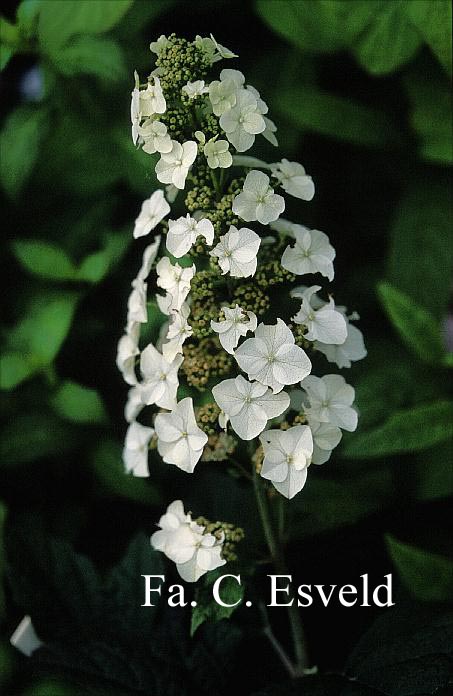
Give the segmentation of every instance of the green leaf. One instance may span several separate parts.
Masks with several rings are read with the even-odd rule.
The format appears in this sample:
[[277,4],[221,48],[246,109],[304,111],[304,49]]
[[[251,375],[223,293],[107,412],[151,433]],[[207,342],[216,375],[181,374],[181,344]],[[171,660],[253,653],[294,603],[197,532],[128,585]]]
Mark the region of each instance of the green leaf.
[[76,276],[78,280],[94,283],[100,282],[106,275],[112,266],[120,261],[126,251],[131,239],[129,231],[113,234],[106,234],[103,248],[99,251],[89,255],[81,263]]
[[48,280],[73,280],[76,272],[76,270],[71,260],[63,250],[50,243],[31,240],[19,240],[14,242],[12,246],[14,254],[24,268],[36,275]]
[[0,360],[0,390],[11,390],[34,373],[34,366],[28,362],[26,356],[23,355],[17,352],[7,352],[2,354]]
[[102,599],[100,578],[90,559],[74,550],[70,543],[65,540],[51,537],[44,528],[43,520],[34,512],[21,513],[9,531],[6,541],[9,563],[8,572],[10,584],[15,600],[24,612],[31,615],[36,632],[44,641],[48,638],[57,639],[65,633],[69,626],[80,641],[99,628],[99,620],[102,610]]
[[47,132],[47,110],[26,106],[21,106],[10,114],[0,135],[0,147],[2,154],[0,161],[0,181],[7,194],[15,198],[27,182],[39,153],[40,145]]
[[343,0],[339,2],[328,0],[259,0],[256,4],[258,13],[265,22],[276,32],[303,50],[319,52],[329,52],[338,50],[348,46],[359,33],[365,28],[382,4],[382,0]]
[[453,437],[453,401],[440,400],[433,403],[398,411],[392,414],[384,424],[367,432],[356,434],[350,441],[344,452],[345,457],[358,458],[377,457],[423,450]]
[[434,74],[430,71],[429,80],[421,70],[423,64],[419,63],[417,67],[404,77],[404,83],[412,105],[412,110],[410,114],[410,122],[419,139],[419,150],[421,157],[428,161],[446,165],[453,163],[453,145],[451,135],[451,85],[447,79],[440,75]]
[[68,76],[85,73],[94,75],[104,80],[115,81],[125,77],[126,71],[123,53],[119,44],[114,40],[87,35],[73,38],[68,45],[63,46],[51,54],[52,61],[59,72]]
[[68,381],[63,383],[51,400],[52,405],[57,414],[66,420],[77,423],[95,424],[105,422],[106,418],[106,414],[103,403],[99,395],[95,390],[87,388],[73,382]]
[[77,293],[64,293],[55,297],[44,295],[35,297],[30,306],[29,311],[25,318],[8,333],[8,342],[12,348],[24,354],[26,358],[37,370],[51,363],[58,353],[68,333],[79,297]]
[[57,296],[45,294],[35,296],[29,306],[25,317],[9,330],[7,337],[7,349],[2,357],[3,361],[0,382],[1,388],[6,390],[11,389],[51,364],[60,350],[70,328],[79,297],[77,293],[64,293]]
[[410,185],[397,209],[396,215],[392,225],[388,267],[388,280],[397,288],[411,297],[413,301],[424,307],[440,322],[446,314],[450,293],[450,281],[453,269],[453,236],[451,232],[451,220],[452,214],[449,182],[434,178],[430,181],[425,178]]
[[14,52],[11,48],[4,45],[5,44],[0,44],[0,70],[3,70],[6,66],[14,54]]
[[331,94],[314,89],[310,86],[294,86],[290,89],[282,90],[279,94],[274,107],[294,125],[303,131],[312,131],[330,137],[352,143],[374,147],[381,147],[397,140],[399,136],[391,122],[384,113],[359,103]]
[[451,76],[452,72],[452,35],[451,31],[452,21],[452,6],[450,0],[412,0],[403,4],[404,9],[411,21],[415,26],[449,75]]
[[3,429],[1,433],[1,458],[4,466],[15,465],[47,457],[61,457],[74,446],[76,441],[73,430],[61,423],[56,417],[49,413],[36,411],[36,413],[26,413],[13,419]]
[[381,3],[380,9],[374,14],[373,20],[362,34],[358,37],[353,49],[354,54],[360,64],[370,73],[374,75],[384,75],[394,71],[412,59],[421,44],[421,38],[418,31],[408,22],[402,3],[396,2]]
[[105,582],[105,593],[109,600],[105,609],[115,615],[117,623],[114,628],[115,632],[122,631],[125,636],[132,638],[135,632],[143,631],[144,616],[149,627],[158,612],[158,603],[153,607],[147,607],[145,611],[142,606],[145,596],[143,575],[149,574],[153,575],[164,574],[164,555],[151,547],[149,536],[139,532],[130,542],[123,557],[117,565],[112,569]]
[[36,34],[37,24],[42,3],[42,0],[22,0],[22,1],[17,9],[16,16],[17,22],[19,26],[20,34],[26,39],[30,39]]
[[258,14],[275,32],[304,51],[329,52],[350,48],[361,65],[372,74],[381,75],[395,71],[412,59],[424,40],[451,76],[451,4],[449,0],[413,0],[408,1],[386,0],[258,0],[256,6]]
[[[348,687],[341,691],[342,696],[368,696],[368,688],[376,689],[369,696],[420,696],[448,694],[451,681],[451,649],[453,622],[453,614],[444,608],[396,598],[396,606],[379,612],[379,617],[360,640],[347,661],[345,672],[348,679]],[[353,686],[359,687],[352,691]]]
[[426,309],[416,303],[408,296],[395,288],[390,283],[380,282],[377,287],[379,298],[392,324],[399,334],[404,343],[422,360],[436,364],[441,364],[445,352],[441,339],[440,328],[437,322]]
[[243,585],[239,585],[233,578],[226,578],[222,581],[220,593],[224,603],[231,604],[238,602],[237,606],[231,607],[224,607],[213,600],[212,587],[216,579],[226,572],[222,569],[217,569],[206,574],[203,585],[197,588],[195,595],[195,600],[198,604],[192,609],[191,624],[191,636],[193,636],[198,627],[207,621],[214,622],[229,618],[240,605],[242,602],[244,594],[244,589]]
[[3,70],[19,46],[20,42],[20,37],[18,27],[13,24],[0,15],[0,70]]
[[127,233],[109,233],[103,235],[103,248],[86,256],[77,268],[64,250],[55,245],[45,242],[30,240],[20,240],[12,243],[13,253],[25,269],[37,276],[47,280],[98,283],[106,276],[113,264],[118,262],[124,254],[130,242],[129,230]]
[[77,34],[94,34],[103,33],[113,28],[121,19],[132,4],[132,0],[66,0],[55,5],[54,0],[43,0],[40,9],[38,29],[39,41],[44,51],[52,52],[66,44],[71,37]]
[[453,439],[449,439],[428,450],[416,454],[414,464],[414,470],[411,477],[411,486],[413,486],[414,498],[418,500],[432,500],[438,498],[446,498],[453,495],[453,477],[451,473],[451,463],[453,460]]
[[448,558],[402,542],[388,533],[386,537],[387,548],[401,580],[414,598],[421,601],[449,602],[453,594],[453,561]]

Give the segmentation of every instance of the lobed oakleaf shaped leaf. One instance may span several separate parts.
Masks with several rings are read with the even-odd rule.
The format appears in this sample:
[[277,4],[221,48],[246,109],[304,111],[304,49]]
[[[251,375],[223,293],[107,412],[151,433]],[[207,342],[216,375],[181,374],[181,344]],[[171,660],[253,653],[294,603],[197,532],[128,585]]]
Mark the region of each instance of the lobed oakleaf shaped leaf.
[[82,73],[91,74],[107,81],[121,80],[126,74],[126,70],[123,52],[120,45],[115,40],[87,35],[74,37],[70,42],[52,53],[51,57],[55,66],[63,75],[72,76]]
[[77,34],[99,34],[110,30],[120,21],[131,5],[133,0],[66,0],[58,5],[58,12],[53,0],[42,0],[39,9],[38,36],[43,50],[51,52],[66,44],[71,37]]

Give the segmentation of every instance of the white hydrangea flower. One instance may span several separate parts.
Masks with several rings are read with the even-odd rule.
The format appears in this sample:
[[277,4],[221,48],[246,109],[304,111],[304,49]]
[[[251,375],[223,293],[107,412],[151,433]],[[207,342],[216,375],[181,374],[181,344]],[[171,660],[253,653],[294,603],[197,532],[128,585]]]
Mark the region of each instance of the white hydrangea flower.
[[206,156],[208,165],[211,169],[222,168],[227,168],[231,166],[233,159],[231,154],[229,151],[229,143],[225,140],[219,140],[215,141],[211,140],[204,145],[204,155]]
[[307,175],[303,166],[299,163],[295,162],[291,162],[286,159],[282,159],[282,161],[271,165],[273,176],[277,178],[285,192],[297,198],[307,201],[313,200],[315,189],[314,184],[311,176]]
[[278,146],[278,141],[275,135],[277,131],[277,127],[273,121],[266,116],[263,116],[265,124],[265,129],[262,134],[264,138],[274,146]]
[[196,269],[194,264],[190,267],[182,267],[176,262],[173,266],[168,257],[164,257],[157,263],[156,270],[158,276],[157,281],[157,285],[167,291],[171,298],[171,302],[169,305],[169,310],[179,310],[190,291],[190,283],[195,274]]
[[177,569],[182,579],[186,582],[195,582],[205,573],[225,565],[226,561],[222,558],[222,554],[224,538],[223,536],[219,539],[211,533],[204,533],[199,544],[197,546],[194,555],[189,560],[184,563],[177,564]]
[[253,170],[248,173],[244,182],[242,192],[233,199],[232,211],[245,221],[257,221],[264,225],[266,225],[276,220],[285,209],[285,202],[283,197],[275,193],[269,183],[269,177],[263,172],[257,170]]
[[307,392],[309,405],[306,412],[309,423],[313,420],[323,423],[327,423],[352,432],[356,429],[358,420],[357,412],[351,407],[355,397],[355,389],[347,383],[341,375],[329,374],[321,378],[310,375],[301,382],[301,387]]
[[240,337],[245,336],[248,331],[255,331],[257,324],[257,316],[251,311],[244,312],[244,310],[236,304],[234,309],[227,307],[223,307],[223,311],[225,319],[219,322],[211,320],[210,324],[212,329],[219,334],[219,341],[226,352],[233,354],[235,348],[237,347]]
[[187,320],[189,315],[190,310],[187,303],[183,303],[179,311],[176,310],[171,312],[171,317],[166,336],[166,341],[162,346],[162,352],[166,360],[171,362],[175,359],[178,353],[182,353],[182,348],[185,341],[192,335],[193,331]]
[[165,49],[169,42],[167,37],[166,36],[162,34],[158,39],[158,40],[150,43],[150,51],[154,53],[158,56],[159,56],[161,52]]
[[256,99],[252,93],[245,89],[242,89],[236,93],[236,102],[234,106],[221,114],[219,122],[221,127],[225,132],[229,140],[238,152],[243,152],[249,149],[253,144],[255,140],[255,136],[265,130],[266,126],[263,116],[259,113]]
[[135,221],[135,225],[133,235],[135,239],[149,234],[166,216],[170,211],[170,207],[165,198],[163,190],[157,189],[151,196],[142,203],[140,214]]
[[313,274],[318,272],[332,281],[334,277],[333,261],[336,254],[334,248],[330,245],[328,236],[324,233],[318,230],[311,230],[301,225],[290,223],[291,227],[291,231],[296,241],[294,246],[287,246],[282,256],[281,263],[282,267],[296,275]]
[[197,155],[197,143],[194,141],[187,141],[181,145],[176,141],[172,140],[172,148],[170,152],[161,154],[161,159],[156,163],[155,171],[158,179],[161,183],[172,184],[180,190],[184,189],[187,175],[191,166],[195,160]]
[[334,300],[330,297],[329,302],[316,310],[311,302],[311,298],[321,287],[316,285],[303,290],[302,292],[298,289],[291,290],[291,296],[302,299],[302,304],[300,309],[296,315],[292,318],[295,323],[303,325],[308,328],[304,336],[307,340],[312,341],[318,340],[326,344],[342,344],[346,340],[347,334],[347,330],[346,321],[342,313],[336,310]]
[[126,434],[125,443],[123,451],[123,462],[127,473],[131,472],[135,477],[149,477],[148,462],[148,446],[150,441],[154,434],[154,428],[144,426],[134,420],[129,426]]
[[188,397],[181,400],[169,414],[158,413],[155,420],[155,430],[158,440],[158,451],[165,463],[173,464],[184,471],[192,473],[201,456],[208,437],[197,425],[195,418],[192,399]]
[[366,357],[367,353],[362,332],[355,326],[351,322],[341,307],[336,307],[345,317],[347,328],[347,336],[345,341],[342,345],[326,344],[319,341],[314,342],[313,347],[323,353],[329,362],[334,363],[340,368],[350,368],[353,361],[357,361]]
[[227,379],[212,387],[212,393],[217,404],[228,418],[234,431],[244,440],[251,440],[259,435],[266,427],[268,420],[280,415],[289,407],[290,399],[286,391],[275,395],[264,385],[255,382],[251,383],[240,375],[233,379]]
[[157,152],[162,153],[169,153],[172,149],[172,140],[169,134],[168,134],[166,125],[158,120],[150,118],[145,121],[139,128],[139,133],[142,143],[143,141],[142,150],[148,154],[153,154]]
[[269,430],[262,433],[260,438],[264,451],[264,457],[261,476],[271,481],[276,489],[287,498],[291,499],[302,489],[306,482],[308,465],[310,465],[313,452],[313,442],[312,433],[308,425],[297,425],[285,431],[277,430]]
[[128,390],[128,396],[124,411],[125,420],[129,423],[131,423],[136,420],[137,417],[144,407],[141,395],[141,384],[137,384]]
[[176,500],[168,506],[166,512],[160,519],[158,523],[160,530],[156,531],[151,537],[151,545],[157,550],[161,551],[171,560],[176,563],[184,562],[192,557],[197,542],[199,542],[202,535],[202,528],[191,521],[191,515],[185,513],[183,504],[181,500]]
[[179,189],[172,184],[170,184],[165,187],[166,196],[169,203],[174,203],[178,195],[179,191]]
[[156,293],[155,298],[160,311],[165,315],[168,316],[170,315],[172,311],[171,307],[172,301],[172,297],[167,291],[166,295],[161,295],[158,293]]
[[135,71],[135,81],[136,85],[131,93],[131,104],[130,108],[131,124],[131,134],[134,145],[138,145],[137,144],[139,137],[139,128],[142,117],[140,111],[140,91],[137,85],[139,81],[138,75]]
[[147,323],[148,318],[147,309],[147,283],[138,277],[132,281],[132,290],[128,299],[128,312],[127,319],[128,323],[132,322]]
[[162,91],[159,78],[155,75],[153,77],[154,85],[149,81],[145,90],[141,90],[139,95],[140,97],[140,113],[143,118],[154,116],[156,114],[163,114],[166,110],[166,101]]
[[137,385],[137,379],[135,370],[136,356],[139,355],[138,341],[140,328],[140,322],[132,322],[127,329],[129,329],[119,340],[117,350],[116,364],[126,383],[132,386]]
[[228,271],[232,277],[249,277],[254,275],[257,265],[257,260],[256,258],[261,241],[259,236],[253,231],[248,228],[241,228],[238,230],[235,226],[231,225],[227,233],[219,238],[219,243],[210,251],[210,255],[218,258],[220,267],[224,276]]
[[184,217],[182,216],[175,221],[169,219],[169,227],[166,242],[167,250],[174,256],[179,258],[188,253],[192,246],[196,241],[199,236],[203,236],[207,244],[211,246],[214,240],[214,228],[212,222],[205,217],[197,221],[188,214]]
[[205,94],[209,92],[209,87],[205,85],[204,80],[199,80],[192,82],[187,82],[182,88],[182,92],[184,92],[190,99],[194,99]]
[[161,551],[171,560],[176,563],[177,570],[184,581],[189,582],[194,582],[207,572],[221,566],[226,562],[221,555],[224,538],[218,539],[211,534],[205,532],[205,528],[192,521],[190,514],[185,514],[182,501],[178,500],[169,505],[165,514],[160,518],[159,523],[160,530],[156,531],[151,538],[151,545],[157,550]]
[[233,52],[229,49],[218,43],[214,37],[211,32],[210,37],[214,44],[219,57],[222,59],[231,59],[239,56]]
[[281,392],[284,386],[294,384],[300,381],[310,374],[311,368],[311,363],[304,350],[295,344],[295,340],[291,331],[281,319],[277,319],[277,324],[271,325],[259,324],[255,332],[255,337],[247,339],[234,353],[237,363],[242,370],[247,373],[248,377],[270,387],[274,394]]
[[237,154],[233,156],[233,165],[253,169],[266,169],[270,170],[271,166],[267,163],[255,157],[247,155],[239,155]]
[[145,248],[142,259],[142,265],[136,277],[140,280],[146,280],[149,275],[153,263],[157,255],[159,249],[161,238],[159,234],[152,243]]
[[219,81],[217,80],[211,82],[209,86],[209,99],[214,113],[218,118],[226,112],[230,110],[236,103],[237,97],[237,86],[233,79],[224,79]]
[[246,89],[254,96],[257,102],[257,109],[259,113],[263,115],[268,113],[268,106],[261,97],[259,92],[256,88],[251,85],[247,85]]
[[237,90],[243,88],[245,83],[245,78],[244,74],[240,71],[235,69],[227,68],[223,68],[220,74],[221,81],[231,80],[235,85]]
[[307,416],[312,433],[314,446],[313,449],[312,464],[321,465],[328,461],[334,448],[338,445],[342,437],[342,433],[339,427],[328,423],[321,423],[314,418],[312,414],[308,413]]
[[167,361],[163,355],[155,348],[153,344],[149,344],[141,353],[140,362],[140,368],[143,379],[141,386],[141,397],[143,404],[148,405],[156,404],[158,406],[170,410],[176,405],[176,395],[179,384],[178,377],[178,371],[183,359],[183,355],[176,355],[172,362]]
[[224,58],[229,59],[229,58],[238,57],[233,52],[218,43],[211,33],[210,38],[197,35],[194,42],[197,47],[204,51],[210,62],[212,64],[221,60]]

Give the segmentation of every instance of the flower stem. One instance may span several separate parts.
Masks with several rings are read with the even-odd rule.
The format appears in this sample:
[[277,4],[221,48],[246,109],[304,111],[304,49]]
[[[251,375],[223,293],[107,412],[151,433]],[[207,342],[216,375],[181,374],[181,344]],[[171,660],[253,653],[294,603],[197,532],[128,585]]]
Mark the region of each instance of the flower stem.
[[[254,468],[254,488],[257,505],[266,541],[272,560],[274,566],[278,573],[282,575],[289,575],[288,569],[285,562],[278,539],[274,530],[272,518],[265,490],[259,477]],[[296,677],[302,676],[308,667],[308,655],[307,655],[305,634],[298,609],[294,592],[290,589],[290,596],[291,605],[287,606],[289,620],[293,641],[295,658],[294,675]]]

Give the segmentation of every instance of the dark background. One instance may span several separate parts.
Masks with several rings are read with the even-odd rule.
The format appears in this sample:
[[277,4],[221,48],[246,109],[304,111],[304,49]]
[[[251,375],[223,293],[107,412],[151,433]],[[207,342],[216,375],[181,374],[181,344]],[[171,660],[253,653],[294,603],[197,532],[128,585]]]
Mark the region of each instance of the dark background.
[[[1,76],[3,224],[1,276],[4,283],[3,424],[0,494],[3,523],[3,641],[0,658],[5,694],[141,693],[396,694],[447,693],[451,676],[446,601],[451,598],[452,581],[447,516],[452,489],[452,395],[448,353],[452,348],[451,277],[453,250],[450,189],[451,153],[448,41],[448,2],[369,2],[309,0],[302,2],[135,2],[110,31],[95,36],[104,43],[73,64],[61,47],[51,49],[32,26]],[[346,437],[330,461],[313,472],[291,509],[292,526],[286,554],[295,582],[357,585],[363,572],[374,585],[393,572],[397,605],[394,609],[332,607],[303,609],[311,659],[327,677],[310,677],[303,687],[290,685],[262,633],[257,611],[241,608],[228,620],[199,629],[195,653],[187,646],[188,614],[172,610],[151,619],[136,609],[143,593],[138,578],[151,561],[147,538],[167,502],[179,496],[200,514],[241,524],[246,531],[242,560],[247,564],[263,547],[249,487],[227,475],[225,465],[204,465],[190,480],[153,459],[151,480],[124,479],[121,461],[126,389],[115,367],[116,344],[125,322],[126,298],[142,252],[131,241],[132,224],[142,201],[155,187],[152,163],[129,139],[129,104],[133,69],[145,76],[151,66],[148,42],[171,32],[189,38],[210,33],[240,56],[227,64],[240,70],[262,94],[278,127],[279,155],[262,143],[254,153],[269,161],[284,157],[302,162],[317,184],[313,203],[291,203],[288,218],[326,232],[336,249],[335,300],[360,314],[369,357],[343,374],[357,389],[359,432]],[[26,612],[50,648],[29,661],[7,645],[7,639]],[[44,271],[21,243],[32,240],[54,245],[78,265],[91,254],[99,253],[94,272],[84,279],[64,272],[64,262],[39,247],[39,258],[50,259]],[[290,651],[285,610],[269,612],[276,633]],[[265,593],[265,565],[250,584],[257,598]],[[3,15],[14,24],[18,2],[5,3]],[[70,2],[50,0],[56,14]],[[182,653],[184,668],[166,661]],[[117,567],[117,586],[108,574]],[[358,684],[339,676],[346,671]]]

